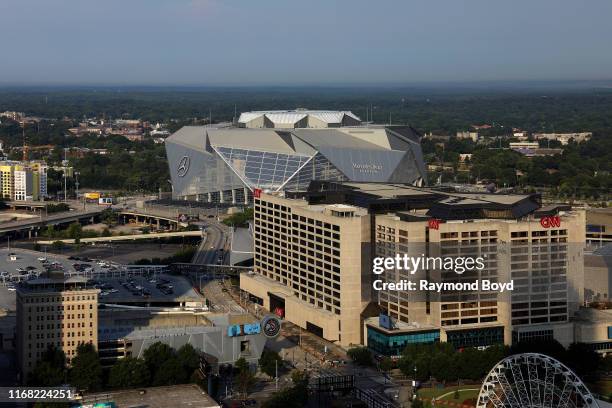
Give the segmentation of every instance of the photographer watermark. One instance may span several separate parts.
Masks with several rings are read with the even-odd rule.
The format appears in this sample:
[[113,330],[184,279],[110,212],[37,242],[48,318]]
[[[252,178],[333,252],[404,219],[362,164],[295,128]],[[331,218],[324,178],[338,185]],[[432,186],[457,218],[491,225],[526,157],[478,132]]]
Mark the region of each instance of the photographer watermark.
[[[441,273],[453,272],[459,276],[463,275],[467,272],[479,272],[486,269],[486,255],[477,257],[462,256],[450,257],[434,256],[411,256],[407,254],[397,254],[393,257],[377,257],[373,259],[372,270],[375,275],[380,275],[390,271],[407,273],[411,275],[427,275],[429,271],[435,271]],[[504,282],[488,279],[475,279],[471,281],[439,281],[423,278],[419,279],[402,279],[394,281],[387,279],[375,279],[372,284],[375,291],[433,291],[437,292],[476,291],[505,292],[514,290],[514,281]]]

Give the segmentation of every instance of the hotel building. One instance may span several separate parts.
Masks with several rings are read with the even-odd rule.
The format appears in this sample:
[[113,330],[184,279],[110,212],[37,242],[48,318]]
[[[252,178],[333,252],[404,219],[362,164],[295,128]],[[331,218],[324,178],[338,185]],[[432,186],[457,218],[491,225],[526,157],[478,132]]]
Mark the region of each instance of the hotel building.
[[[585,214],[566,206],[542,207],[539,194],[519,195],[479,194],[445,192],[398,184],[364,183],[313,182],[307,192],[286,192],[284,197],[262,193],[255,203],[255,273],[241,275],[241,288],[255,296],[270,310],[281,309],[287,319],[327,339],[346,345],[360,342],[383,354],[396,355],[410,342],[449,341],[457,348],[514,342],[537,337],[553,337],[567,345],[573,341],[574,333],[570,318],[582,303],[584,271],[583,261]],[[416,278],[406,271],[391,269],[378,276],[372,273],[372,257],[395,257],[398,254],[434,257],[483,257],[484,268],[458,274],[433,268],[420,271],[431,282],[472,282],[485,279],[495,282],[514,282],[514,291],[504,293],[479,291],[443,292],[374,291],[371,284],[375,279],[390,282]],[[353,329],[359,323],[363,335],[356,336]],[[331,245],[329,255],[325,253],[326,238]],[[327,286],[326,275],[332,276],[331,286]],[[326,225],[331,227],[328,238]],[[332,262],[326,262],[326,254]]]
[[309,205],[305,200],[293,200],[269,194],[255,195],[254,245],[255,249],[254,274],[242,274],[240,280],[241,289],[251,294],[267,309],[326,339],[346,345],[363,343],[361,314],[371,301],[370,289],[363,271],[369,269],[370,255],[370,217],[365,209],[340,204],[320,205]]

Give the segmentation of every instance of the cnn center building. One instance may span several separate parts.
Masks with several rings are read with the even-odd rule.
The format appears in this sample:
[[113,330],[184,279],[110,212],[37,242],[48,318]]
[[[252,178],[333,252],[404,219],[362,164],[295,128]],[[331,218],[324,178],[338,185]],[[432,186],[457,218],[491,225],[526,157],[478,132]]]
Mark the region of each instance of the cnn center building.
[[304,128],[260,128],[185,126],[166,139],[165,145],[169,163],[174,199],[231,204],[248,204],[252,202],[253,192],[257,189],[268,192],[305,190],[312,180],[408,183],[419,186],[426,182],[426,172],[418,135],[411,127],[366,127]]

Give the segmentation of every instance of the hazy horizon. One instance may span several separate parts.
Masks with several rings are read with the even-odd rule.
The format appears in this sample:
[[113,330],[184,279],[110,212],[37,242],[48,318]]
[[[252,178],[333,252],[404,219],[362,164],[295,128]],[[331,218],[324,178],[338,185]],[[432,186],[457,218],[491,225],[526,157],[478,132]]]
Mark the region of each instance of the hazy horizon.
[[566,0],[517,1],[505,3],[476,0],[467,1],[437,0],[425,3],[394,1],[373,2],[362,0],[329,2],[314,0],[308,2],[192,0],[145,0],[92,2],[73,0],[6,0],[0,3],[0,33],[4,39],[0,86],[170,86],[203,87],[312,86],[408,86],[512,82],[563,81],[571,82],[590,81],[612,82],[612,55],[610,51],[612,1],[598,0],[583,3]]

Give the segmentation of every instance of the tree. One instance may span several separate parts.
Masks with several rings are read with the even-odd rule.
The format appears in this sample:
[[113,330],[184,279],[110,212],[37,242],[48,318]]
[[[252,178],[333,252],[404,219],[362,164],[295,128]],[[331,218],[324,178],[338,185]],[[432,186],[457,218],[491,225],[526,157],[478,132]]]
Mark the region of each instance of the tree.
[[200,359],[200,355],[194,348],[191,344],[187,343],[177,350],[177,358],[188,379],[192,375],[195,370],[199,367]]
[[249,370],[250,370],[249,364],[244,357],[240,357],[234,364],[234,367],[238,373],[242,371]]
[[273,396],[267,401],[262,404],[262,408],[301,408],[307,405],[308,399],[308,394],[307,381],[300,381],[291,387],[282,390],[273,394]]
[[348,350],[347,354],[357,365],[364,366],[372,366],[372,354],[368,348],[364,347],[355,347]]
[[81,390],[95,391],[101,388],[102,382],[102,367],[101,367],[98,354],[93,345],[88,343],[84,343],[77,346],[76,355],[72,360],[72,366],[70,370],[70,384]]
[[109,374],[109,386],[113,388],[122,388],[143,387],[148,385],[150,380],[150,373],[144,360],[131,357],[127,357],[124,359],[120,360],[113,365]]
[[59,240],[57,240],[52,243],[52,248],[55,250],[59,250],[61,251],[65,246],[64,242]]
[[235,376],[235,382],[239,393],[243,394],[244,396],[248,395],[249,390],[255,385],[256,381],[255,377],[251,371],[248,362],[242,357],[236,361],[234,367],[237,372]]
[[308,373],[304,370],[305,371],[299,370],[295,370],[291,373],[291,377],[293,384],[302,384],[307,386],[308,384],[309,378]]
[[109,228],[110,227],[116,223],[118,219],[118,216],[116,212],[111,209],[105,209],[100,215],[100,219],[102,223],[106,224]]
[[163,362],[153,377],[153,386],[158,386],[179,384],[186,383],[189,379],[177,357],[173,355],[170,358]]
[[48,225],[46,230],[43,234],[50,238],[54,238],[56,233],[55,229],[53,225]]
[[248,226],[248,222],[254,218],[254,212],[252,208],[247,208],[242,212],[236,213],[231,215],[223,221],[224,224],[229,226],[236,227],[244,227]]
[[381,371],[385,373],[388,373],[393,367],[393,362],[391,359],[391,358],[384,356],[380,362],[379,366]]
[[279,355],[275,351],[269,350],[264,350],[259,360],[259,364],[261,371],[267,375],[271,378],[276,378],[276,373],[277,367],[282,364],[282,360]]
[[571,343],[568,349],[566,364],[572,368],[578,375],[582,376],[595,373],[599,367],[602,359],[600,355],[585,343]]
[[145,350],[143,354],[144,360],[150,372],[153,379],[164,363],[174,357],[174,351],[171,347],[164,343],[160,342],[156,342],[151,345]]
[[70,224],[66,232],[67,237],[70,238],[75,239],[75,241],[80,239],[81,238],[83,233],[81,224],[77,222]]
[[50,346],[43,354],[33,370],[30,372],[27,383],[33,386],[45,386],[49,387],[58,386],[66,382],[66,360],[64,352],[54,346]]

